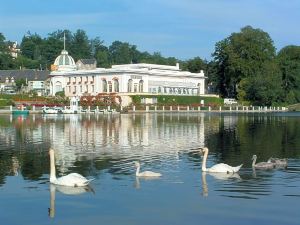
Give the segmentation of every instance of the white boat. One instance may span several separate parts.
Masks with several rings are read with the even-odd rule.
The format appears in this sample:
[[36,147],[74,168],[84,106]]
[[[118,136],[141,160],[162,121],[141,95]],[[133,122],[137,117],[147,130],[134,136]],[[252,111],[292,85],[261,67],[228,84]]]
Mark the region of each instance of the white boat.
[[62,113],[65,114],[76,114],[77,112],[77,110],[69,108],[66,108],[62,110]]
[[58,114],[62,113],[62,109],[58,107],[44,107],[43,109],[43,113],[46,114]]

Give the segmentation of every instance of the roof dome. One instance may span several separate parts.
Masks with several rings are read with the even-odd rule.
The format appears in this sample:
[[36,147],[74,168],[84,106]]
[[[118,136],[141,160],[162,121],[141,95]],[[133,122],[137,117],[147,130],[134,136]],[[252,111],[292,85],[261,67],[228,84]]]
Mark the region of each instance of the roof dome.
[[57,70],[60,71],[76,70],[76,65],[74,59],[70,56],[66,50],[62,50],[60,55],[55,59],[54,66],[55,64],[57,66]]

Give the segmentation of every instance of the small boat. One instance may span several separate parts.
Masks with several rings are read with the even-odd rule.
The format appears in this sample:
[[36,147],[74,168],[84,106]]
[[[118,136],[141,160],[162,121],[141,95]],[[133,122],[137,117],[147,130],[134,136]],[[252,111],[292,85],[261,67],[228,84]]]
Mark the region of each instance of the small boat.
[[15,109],[17,110],[12,110],[12,114],[15,115],[28,115],[29,114],[29,110],[25,109],[23,110]]
[[55,107],[52,108],[48,107],[44,107],[42,112],[45,114],[58,114],[62,113],[62,112],[61,108]]
[[69,108],[64,108],[66,109],[62,109],[62,113],[65,114],[77,114],[77,110],[76,110]]

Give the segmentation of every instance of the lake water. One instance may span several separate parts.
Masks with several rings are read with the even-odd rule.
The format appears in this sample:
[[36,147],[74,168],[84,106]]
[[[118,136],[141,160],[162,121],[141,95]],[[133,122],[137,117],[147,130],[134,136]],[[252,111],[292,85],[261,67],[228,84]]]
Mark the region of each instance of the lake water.
[[[266,224],[279,225],[300,224],[300,113],[241,114],[199,113],[192,114],[174,113],[170,114],[77,115],[31,115],[27,117],[6,115],[0,115],[0,224],[6,225],[49,224],[114,224],[118,225],[177,224]],[[56,168],[58,176],[73,172],[77,172],[87,177],[95,179],[88,188],[69,188],[49,185],[49,158],[48,151],[50,147],[55,148]],[[234,175],[201,173],[202,158],[196,148],[206,146],[210,149],[207,166],[222,162],[232,165],[244,164],[239,173]],[[264,171],[259,170],[253,171],[251,165],[252,154],[258,155],[258,161],[265,161],[270,157],[288,158],[289,164],[287,168]],[[134,161],[141,161],[141,170],[149,170],[162,173],[163,177],[156,179],[148,179],[136,178]]]

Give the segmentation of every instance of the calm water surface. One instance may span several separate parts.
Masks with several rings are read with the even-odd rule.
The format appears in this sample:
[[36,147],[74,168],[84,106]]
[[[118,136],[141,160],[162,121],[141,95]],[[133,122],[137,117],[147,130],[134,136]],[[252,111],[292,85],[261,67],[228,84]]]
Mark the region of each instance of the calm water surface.
[[[25,224],[145,224],[250,224],[300,224],[300,113],[256,114],[221,114],[217,113],[189,114],[175,114],[144,114],[111,116],[103,115],[47,115],[31,115],[27,117],[14,117],[0,114],[0,222],[6,225]],[[55,149],[57,175],[62,175],[77,171],[88,178],[96,178],[88,188],[69,188],[49,185],[49,160],[48,151],[50,147]],[[222,162],[235,166],[244,163],[240,173],[232,175],[201,173],[201,157],[196,149],[203,146],[208,146],[210,150],[207,166]],[[267,171],[251,170],[251,158],[254,153],[258,156],[258,161],[265,161],[271,156],[289,159],[288,168],[276,169]],[[141,162],[141,170],[150,170],[162,173],[163,177],[156,179],[146,179],[136,178],[134,164],[137,160]]]

